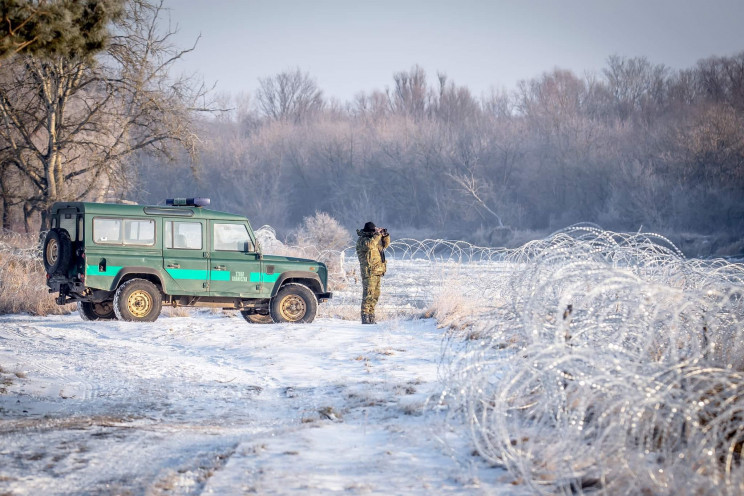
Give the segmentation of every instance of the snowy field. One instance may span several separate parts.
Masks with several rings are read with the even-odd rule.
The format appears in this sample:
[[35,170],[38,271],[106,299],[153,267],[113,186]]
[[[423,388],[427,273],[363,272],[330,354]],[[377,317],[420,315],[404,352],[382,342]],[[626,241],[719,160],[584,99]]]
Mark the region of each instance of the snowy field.
[[380,325],[358,325],[360,288],[353,252],[333,253],[334,299],[321,307],[321,317],[309,325],[251,325],[235,314],[195,310],[186,316],[164,316],[153,324],[83,322],[77,315],[38,317],[11,315],[0,318],[0,494],[466,494],[743,494],[744,490],[744,265],[722,261],[687,260],[664,238],[651,234],[619,234],[579,225],[514,250],[479,248],[456,242],[400,240],[393,243],[378,314]]
[[238,316],[198,312],[191,317],[163,317],[153,324],[83,322],[77,314],[51,317],[8,316],[0,318],[0,363],[3,367],[0,400],[0,494],[26,495],[71,494],[473,494],[513,494],[504,470],[490,467],[469,453],[473,449],[455,435],[450,437],[434,407],[442,388],[436,377],[443,331],[431,320],[390,320],[373,327],[336,319],[320,319],[309,325],[250,325]]

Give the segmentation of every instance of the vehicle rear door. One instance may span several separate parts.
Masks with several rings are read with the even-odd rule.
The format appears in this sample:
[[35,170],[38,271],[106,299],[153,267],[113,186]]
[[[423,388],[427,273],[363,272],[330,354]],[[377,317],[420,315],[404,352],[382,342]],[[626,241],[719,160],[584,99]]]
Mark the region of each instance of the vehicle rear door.
[[255,241],[251,237],[248,229],[244,222],[234,221],[210,220],[210,229],[210,292],[211,296],[256,297],[260,291],[262,262],[256,248]]
[[205,220],[176,218],[163,218],[163,267],[165,272],[172,280],[174,287],[181,288],[178,294],[189,295],[206,295],[208,291],[209,263],[207,242],[207,225]]

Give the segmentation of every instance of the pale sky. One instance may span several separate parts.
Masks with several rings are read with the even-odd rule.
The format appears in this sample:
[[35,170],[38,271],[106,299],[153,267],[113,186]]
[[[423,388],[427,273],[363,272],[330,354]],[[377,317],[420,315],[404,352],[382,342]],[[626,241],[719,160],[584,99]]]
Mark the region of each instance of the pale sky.
[[646,56],[651,62],[664,64],[675,69],[691,67],[701,58],[732,55],[744,51],[744,0],[397,0],[168,0],[171,23],[179,29],[177,40],[181,46],[190,46],[201,33],[197,49],[178,66],[184,72],[199,72],[208,84],[217,83],[216,91],[253,94],[260,79],[297,67],[313,76],[326,96],[348,102],[358,93],[391,87],[394,73],[420,64],[434,83],[437,72],[443,72],[458,85],[468,86],[476,97],[490,92],[491,88],[513,90],[519,80],[533,78],[556,67],[573,71],[578,75],[601,72],[609,55]]

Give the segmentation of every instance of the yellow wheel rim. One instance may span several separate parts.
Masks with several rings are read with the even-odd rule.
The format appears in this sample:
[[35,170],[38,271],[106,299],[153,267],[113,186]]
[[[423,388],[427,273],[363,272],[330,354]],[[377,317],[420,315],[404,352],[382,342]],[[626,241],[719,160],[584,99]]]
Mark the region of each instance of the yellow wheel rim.
[[279,308],[282,317],[289,322],[295,322],[300,320],[305,316],[307,309],[304,299],[297,295],[288,295],[281,300]]
[[58,258],[59,254],[59,245],[55,239],[51,239],[47,245],[46,252],[46,258],[47,262],[51,265],[55,264]]
[[127,307],[130,313],[136,318],[144,318],[149,314],[153,307],[153,300],[151,295],[147,291],[141,290],[136,290],[130,294],[127,300]]

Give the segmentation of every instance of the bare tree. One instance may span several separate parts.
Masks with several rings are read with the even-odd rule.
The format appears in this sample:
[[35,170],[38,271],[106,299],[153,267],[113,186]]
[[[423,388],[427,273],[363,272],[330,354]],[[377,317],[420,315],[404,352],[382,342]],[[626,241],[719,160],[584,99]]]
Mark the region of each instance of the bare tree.
[[615,99],[620,119],[626,119],[634,112],[639,111],[651,103],[661,103],[665,96],[666,82],[669,72],[668,68],[661,64],[655,65],[650,63],[645,57],[627,58],[615,55],[608,57],[608,66],[604,71],[611,93]]
[[352,112],[371,122],[377,122],[386,117],[390,110],[388,95],[380,91],[374,91],[370,94],[360,93],[355,98],[352,108]]
[[464,193],[474,202],[474,205],[481,208],[496,219],[499,227],[504,227],[501,216],[490,207],[484,198],[484,192],[487,188],[487,184],[475,176],[475,172],[471,169],[460,173],[450,173],[449,176],[461,190]]
[[116,24],[116,33],[105,53],[94,62],[84,57],[49,56],[45,57],[17,56],[10,60],[0,79],[0,149],[5,148],[5,162],[11,165],[30,190],[24,208],[28,230],[33,214],[41,212],[41,230],[47,227],[46,211],[54,201],[91,199],[102,200],[124,190],[132,177],[127,167],[138,152],[151,152],[171,156],[174,144],[193,152],[196,140],[190,124],[190,114],[203,94],[203,88],[195,88],[189,80],[170,78],[170,67],[189,50],[176,50],[170,42],[173,32],[160,33],[159,24],[163,11],[162,3],[150,4],[143,0],[132,0],[127,4],[126,15]]
[[449,81],[444,73],[438,73],[439,88],[439,92],[436,99],[434,111],[435,115],[440,119],[448,123],[457,124],[470,119],[477,119],[481,114],[479,105],[472,96],[469,89],[465,87],[458,87],[453,82]]
[[700,84],[703,92],[714,101],[728,104],[740,111],[744,110],[744,52],[732,57],[712,57],[698,62],[698,72]]
[[398,113],[418,119],[424,118],[427,108],[428,94],[425,70],[416,64],[409,72],[403,71],[394,74],[395,86],[392,93],[389,97],[393,108]]
[[744,120],[738,116],[733,108],[722,103],[700,106],[697,112],[678,123],[671,124],[669,132],[670,138],[664,143],[665,155],[674,166],[662,172],[684,184],[694,184],[711,191],[732,188],[739,191],[744,190]]
[[259,79],[260,85],[256,96],[259,105],[264,115],[273,120],[288,121],[299,123],[323,109],[324,105],[322,92],[317,86],[316,82],[306,73],[298,69],[283,72],[271,77]]

